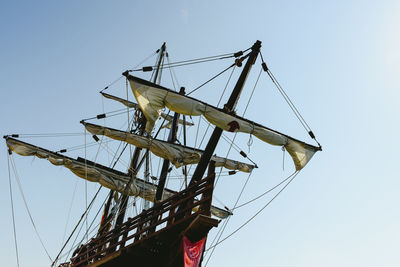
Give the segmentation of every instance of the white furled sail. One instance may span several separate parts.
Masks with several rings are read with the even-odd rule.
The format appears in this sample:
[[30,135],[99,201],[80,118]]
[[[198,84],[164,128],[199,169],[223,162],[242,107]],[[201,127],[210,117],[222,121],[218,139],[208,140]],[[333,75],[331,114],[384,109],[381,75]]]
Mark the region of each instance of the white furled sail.
[[106,98],[114,100],[119,102],[123,104],[127,107],[132,108],[136,108],[134,109],[138,108],[138,104],[135,103],[124,99],[122,98],[117,97],[106,93],[101,92],[102,95]]
[[133,76],[127,75],[131,88],[140,108],[144,114],[147,120],[146,131],[150,133],[153,129],[155,122],[161,114],[161,110],[166,107],[173,111],[183,115],[198,116],[202,115],[212,124],[226,131],[235,132],[241,132],[251,134],[263,141],[275,146],[284,146],[293,159],[297,171],[302,169],[320,148],[308,144],[246,119],[229,113],[225,110],[214,107],[191,97],[185,96],[163,87]]
[[[133,180],[129,188],[125,188],[131,178],[126,174],[92,162],[83,160],[76,160],[59,154],[15,139],[11,138],[6,138],[7,146],[16,153],[23,156],[34,156],[46,159],[51,163],[58,166],[63,166],[71,170],[77,176],[86,180],[99,183],[103,186],[115,191],[132,196],[137,196],[153,202],[157,188],[156,186],[150,183],[136,177]],[[212,206],[211,209],[211,213],[215,216],[223,219],[231,215],[228,211]],[[166,199],[177,192],[168,189],[164,189],[163,195],[162,199]]]
[[[104,135],[116,140],[124,141],[137,147],[148,149],[154,154],[165,159],[167,159],[178,168],[184,165],[193,164],[197,164],[203,152],[204,151],[176,144],[172,144],[161,140],[153,139],[118,130],[93,124],[84,122],[82,122],[87,130],[92,134],[97,135]],[[237,161],[216,156],[212,156],[211,160],[215,161],[215,167],[224,167],[231,170],[237,170],[248,173],[252,171],[256,166]]]
[[[112,95],[108,94],[102,92],[101,94],[106,98],[114,100],[119,102],[125,105],[126,107],[131,108],[135,108],[135,109],[139,108],[138,104],[135,103]],[[167,124],[162,127],[170,129],[172,121],[173,121],[173,116],[163,113],[161,113],[161,117],[165,119],[165,120],[169,122]],[[191,122],[185,121],[181,119],[178,119],[178,124],[186,125],[188,126],[192,126],[195,125]]]

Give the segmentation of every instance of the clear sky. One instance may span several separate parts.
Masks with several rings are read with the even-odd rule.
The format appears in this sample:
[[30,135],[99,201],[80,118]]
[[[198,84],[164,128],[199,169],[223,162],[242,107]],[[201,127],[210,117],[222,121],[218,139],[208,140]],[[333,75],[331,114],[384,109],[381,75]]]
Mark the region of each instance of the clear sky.
[[[262,53],[270,68],[299,108],[321,143],[324,151],[317,154],[295,180],[268,208],[236,234],[217,247],[207,266],[272,266],[276,267],[363,266],[399,266],[400,212],[398,207],[400,190],[398,154],[400,67],[400,2],[387,0],[379,1],[181,1],[3,1],[0,5],[0,134],[30,133],[83,132],[79,120],[101,113],[103,104],[98,91],[120,76],[120,72],[135,65],[166,41],[172,61],[238,51],[248,48],[257,40],[263,41]],[[65,170],[38,159],[25,158],[15,155],[15,160],[23,188],[38,230],[53,259],[61,247],[72,192],[77,184],[76,198],[68,229],[77,221],[84,207],[84,183]],[[262,76],[255,98],[248,113],[249,118],[304,140],[311,142],[266,77]],[[254,172],[243,201],[263,192],[283,178],[290,170],[281,171],[282,157],[280,150],[255,141],[254,155],[260,168]],[[17,233],[21,266],[49,266],[50,262],[38,241],[13,178]],[[6,149],[4,144],[0,165],[1,237],[0,256],[4,266],[16,266],[8,180]],[[266,197],[234,215],[223,236],[229,234],[271,199]],[[204,69],[188,75],[176,69],[181,85],[193,88],[216,72],[207,73]],[[55,149],[62,148],[62,139],[43,140],[38,138],[27,141]],[[221,201],[232,207],[231,201],[221,186]],[[234,178],[229,183],[241,185],[246,177]],[[208,93],[194,95],[204,100],[213,96]],[[97,187],[89,183],[89,195],[93,195]],[[243,98],[247,98],[251,88],[250,84]],[[236,194],[241,188],[228,188]],[[287,170],[292,163],[287,161]]]

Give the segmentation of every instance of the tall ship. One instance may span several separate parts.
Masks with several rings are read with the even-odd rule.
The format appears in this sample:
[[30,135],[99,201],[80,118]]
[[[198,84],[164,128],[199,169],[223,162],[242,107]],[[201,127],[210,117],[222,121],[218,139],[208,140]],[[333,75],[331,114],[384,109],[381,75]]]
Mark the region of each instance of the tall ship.
[[[252,142],[252,137],[256,137],[266,145],[279,146],[293,160],[294,172],[284,182],[290,182],[307,164],[316,152],[322,150],[314,134],[269,69],[261,53],[261,41],[256,41],[250,48],[232,53],[174,62],[170,62],[165,42],[154,54],[155,63],[151,65],[141,65],[123,72],[119,80],[124,80],[128,94],[123,97],[110,94],[113,84],[99,91],[106,101],[115,101],[122,106],[122,114],[127,114],[125,124],[120,128],[109,127],[102,123],[94,123],[98,120],[112,119],[116,112],[104,113],[81,121],[86,136],[90,136],[95,147],[110,151],[107,141],[118,143],[118,148],[110,153],[114,156],[107,166],[87,158],[66,156],[68,149],[53,151],[22,141],[18,133],[4,136],[10,157],[15,153],[22,156],[32,156],[47,160],[53,165],[65,167],[78,177],[99,185],[98,191],[89,203],[76,225],[66,239],[57,255],[53,256],[51,266],[67,267],[88,266],[172,266],[195,267],[204,265],[205,252],[215,247],[221,240],[211,240],[207,238],[210,231],[224,228],[222,224],[232,216],[238,203],[229,208],[215,202],[214,190],[221,175],[233,175],[240,172],[250,174],[258,167],[255,161],[235,143],[236,134],[249,136],[248,147]],[[278,89],[316,145],[312,145],[238,115],[237,105],[250,71],[256,64],[260,67],[260,75],[264,72]],[[173,68],[213,62],[224,59],[228,66],[205,81],[199,86],[190,90],[175,86]],[[223,74],[238,70],[237,81],[232,81],[230,76],[224,90],[198,99],[190,95],[210,83]],[[93,205],[100,190],[108,190],[107,197],[101,205],[101,216],[96,216],[80,242],[76,241],[80,231]],[[210,132],[200,143],[198,136],[199,129],[188,134],[188,129],[197,127],[202,119]],[[161,76],[167,69],[170,73],[175,88],[164,87]],[[225,151],[215,151],[221,138],[228,142]],[[231,159],[228,155],[233,146],[242,161]],[[222,96],[217,104],[213,103],[221,94],[225,94],[227,101],[221,105]],[[234,138],[228,138],[224,132],[234,132]],[[126,166],[125,170],[117,170],[117,164]],[[85,148],[90,145],[85,138]],[[206,100],[212,98],[213,104]],[[173,186],[172,178],[176,180]]]

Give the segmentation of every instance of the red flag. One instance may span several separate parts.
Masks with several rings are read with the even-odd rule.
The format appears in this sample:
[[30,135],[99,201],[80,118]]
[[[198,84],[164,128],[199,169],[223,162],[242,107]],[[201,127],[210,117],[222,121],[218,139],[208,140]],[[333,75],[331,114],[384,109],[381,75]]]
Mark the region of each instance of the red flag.
[[184,260],[184,267],[198,267],[200,262],[204,247],[205,243],[205,238],[204,238],[197,242],[193,244],[191,243],[189,239],[184,236],[183,235],[183,240]]

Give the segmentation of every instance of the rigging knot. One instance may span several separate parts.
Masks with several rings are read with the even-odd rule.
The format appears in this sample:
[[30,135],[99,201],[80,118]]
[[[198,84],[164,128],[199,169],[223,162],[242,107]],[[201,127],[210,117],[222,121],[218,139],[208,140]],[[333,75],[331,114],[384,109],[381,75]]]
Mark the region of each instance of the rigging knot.
[[255,129],[255,125],[253,121],[252,125],[252,129],[250,133],[248,142],[247,143],[248,149],[248,153],[250,153],[250,147],[252,146],[253,142],[253,136],[252,138]]
[[251,133],[249,136],[249,139],[247,143],[248,149],[248,153],[250,153],[250,149],[253,143],[253,138]]
[[129,72],[132,70],[127,70],[121,74],[124,76],[127,77],[129,76]]
[[236,66],[241,67],[242,65],[243,59],[244,61],[244,57],[240,57],[242,58],[236,58],[235,60],[235,64]]
[[228,104],[224,104],[223,111],[225,111],[227,114],[235,116],[237,115],[235,111],[230,109],[227,105]]

